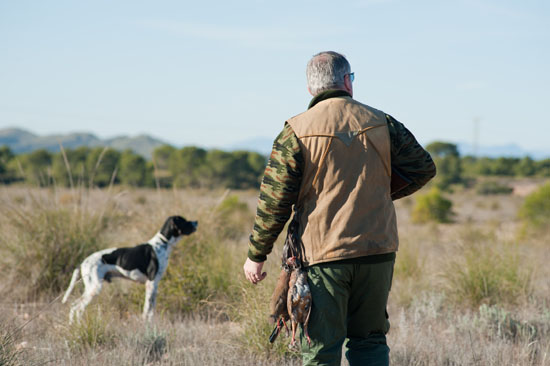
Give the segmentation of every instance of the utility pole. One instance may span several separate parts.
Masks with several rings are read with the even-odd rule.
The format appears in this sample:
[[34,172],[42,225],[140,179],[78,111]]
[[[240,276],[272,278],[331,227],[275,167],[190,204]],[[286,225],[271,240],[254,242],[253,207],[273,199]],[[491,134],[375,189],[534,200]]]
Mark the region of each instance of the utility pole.
[[478,157],[479,149],[479,135],[480,123],[481,119],[479,117],[475,117],[473,121],[473,155],[474,157]]

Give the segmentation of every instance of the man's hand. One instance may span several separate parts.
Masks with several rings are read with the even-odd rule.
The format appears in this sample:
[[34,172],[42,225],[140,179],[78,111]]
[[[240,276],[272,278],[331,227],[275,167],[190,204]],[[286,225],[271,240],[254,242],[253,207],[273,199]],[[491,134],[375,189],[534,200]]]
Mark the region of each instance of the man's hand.
[[252,284],[256,284],[265,278],[267,274],[266,272],[261,272],[264,262],[255,262],[247,258],[247,259],[243,267],[245,276]]

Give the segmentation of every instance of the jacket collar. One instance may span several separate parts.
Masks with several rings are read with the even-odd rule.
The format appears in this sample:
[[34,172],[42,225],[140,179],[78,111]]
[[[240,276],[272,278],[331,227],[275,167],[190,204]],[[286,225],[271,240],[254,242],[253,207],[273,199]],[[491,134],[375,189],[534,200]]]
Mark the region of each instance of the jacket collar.
[[335,89],[331,89],[333,90],[327,90],[320,93],[315,96],[310,102],[308,108],[309,109],[316,105],[318,103],[324,100],[336,97],[342,97],[344,96],[351,97],[351,96],[347,91]]

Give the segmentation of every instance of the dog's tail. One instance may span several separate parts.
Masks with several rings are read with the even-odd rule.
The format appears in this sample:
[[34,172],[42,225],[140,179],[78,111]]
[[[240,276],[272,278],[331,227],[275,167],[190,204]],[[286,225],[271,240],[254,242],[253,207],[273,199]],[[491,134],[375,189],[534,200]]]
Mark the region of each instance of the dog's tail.
[[80,274],[80,270],[78,266],[74,271],[72,277],[72,278],[64,296],[61,302],[64,303],[67,301],[70,295],[73,290],[76,283]]

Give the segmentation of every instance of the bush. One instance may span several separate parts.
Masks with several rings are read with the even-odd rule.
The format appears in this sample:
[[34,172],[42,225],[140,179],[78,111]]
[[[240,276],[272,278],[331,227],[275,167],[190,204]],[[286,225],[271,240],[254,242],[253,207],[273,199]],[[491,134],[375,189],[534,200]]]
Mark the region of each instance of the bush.
[[548,227],[550,224],[550,182],[540,188],[536,191],[527,196],[519,212],[519,216],[527,226],[538,228]]
[[416,223],[424,223],[432,221],[442,223],[446,223],[451,222],[452,210],[452,202],[449,200],[443,197],[439,189],[434,186],[428,193],[420,195],[417,198],[416,204],[413,209],[411,216],[412,221]]
[[490,195],[509,194],[513,192],[513,188],[508,186],[509,185],[504,185],[494,181],[485,181],[479,183],[476,188],[477,193],[483,195]]

